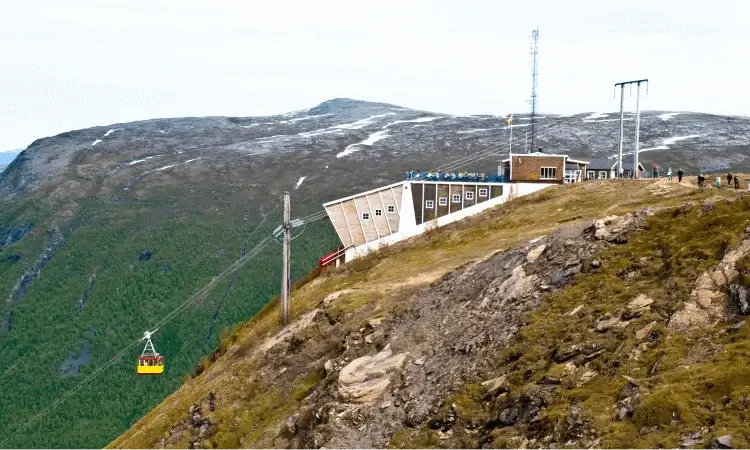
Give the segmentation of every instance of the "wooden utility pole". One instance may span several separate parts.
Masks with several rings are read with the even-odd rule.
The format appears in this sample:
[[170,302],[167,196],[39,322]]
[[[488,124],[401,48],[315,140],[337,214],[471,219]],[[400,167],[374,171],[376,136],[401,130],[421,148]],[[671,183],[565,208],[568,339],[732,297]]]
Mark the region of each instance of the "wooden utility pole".
[[284,231],[283,238],[283,264],[281,294],[281,302],[282,316],[284,325],[289,325],[289,304],[291,283],[290,282],[290,249],[291,233],[290,210],[290,196],[289,192],[284,192],[284,222],[283,227]]

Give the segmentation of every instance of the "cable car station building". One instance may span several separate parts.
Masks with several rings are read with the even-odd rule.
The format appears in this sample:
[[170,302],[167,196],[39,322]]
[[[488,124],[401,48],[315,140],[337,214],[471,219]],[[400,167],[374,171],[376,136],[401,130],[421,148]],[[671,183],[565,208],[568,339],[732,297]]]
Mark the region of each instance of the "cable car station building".
[[396,183],[328,202],[322,205],[335,229],[342,244],[340,248],[321,259],[321,266],[331,263],[339,264],[360,257],[377,249],[424,233],[428,227],[439,227],[473,215],[503,203],[512,197],[527,195],[548,187],[565,183],[581,181],[588,162],[570,159],[567,155],[554,155],[538,152],[527,154],[512,154],[500,164],[504,174],[407,172],[405,181]]

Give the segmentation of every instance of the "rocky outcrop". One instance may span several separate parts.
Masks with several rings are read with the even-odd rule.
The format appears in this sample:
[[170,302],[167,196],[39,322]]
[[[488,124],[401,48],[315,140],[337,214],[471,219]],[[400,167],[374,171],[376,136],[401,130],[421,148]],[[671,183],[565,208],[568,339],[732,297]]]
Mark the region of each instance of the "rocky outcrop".
[[[495,362],[499,349],[506,348],[522,325],[525,314],[538,308],[543,293],[562,288],[587,267],[597,251],[617,243],[617,237],[635,230],[651,212],[646,211],[631,215],[629,219],[613,217],[599,226],[601,239],[596,237],[596,225],[590,222],[567,225],[550,234],[462,267],[400,302],[397,314],[384,317],[380,314],[349,333],[341,344],[342,352],[325,362],[325,380],[310,398],[310,403],[295,422],[295,434],[287,438],[289,447],[326,447],[331,448],[384,447],[401,428],[425,425],[437,431],[441,439],[451,442],[452,428],[460,419],[460,407],[443,403],[469,383],[476,383],[487,400],[498,403],[498,423],[532,423],[549,402],[549,393],[561,381],[547,378],[533,389],[511,394],[504,373],[497,373]],[[585,364],[603,355],[606,349],[594,343],[573,344],[553,357],[565,363],[566,377],[579,386],[598,376],[597,371]],[[585,420],[579,408],[554,432],[561,445],[575,436],[584,436]],[[614,318],[619,323],[642,314],[650,307],[652,299],[638,296]],[[323,308],[332,306],[344,292],[333,294],[321,301]],[[570,314],[586,314],[581,306]]]
[[724,288],[736,280],[739,274],[735,266],[737,261],[750,253],[750,239],[745,239],[739,246],[726,254],[717,266],[706,271],[697,279],[691,292],[689,300],[685,302],[684,306],[671,317],[668,324],[668,328],[686,330],[709,326],[724,317],[725,305],[725,295]]
[[628,233],[642,227],[645,223],[645,219],[664,208],[644,208],[633,213],[629,213],[619,216],[613,215],[594,220],[592,225],[594,232],[594,237],[599,240],[620,244],[628,242]]

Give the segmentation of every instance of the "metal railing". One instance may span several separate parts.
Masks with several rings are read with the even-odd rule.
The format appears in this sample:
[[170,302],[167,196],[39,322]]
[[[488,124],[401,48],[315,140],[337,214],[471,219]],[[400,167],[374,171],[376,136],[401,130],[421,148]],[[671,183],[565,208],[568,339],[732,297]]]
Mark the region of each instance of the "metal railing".
[[320,270],[327,266],[333,263],[345,254],[346,250],[354,246],[352,244],[348,247],[341,246],[336,250],[319,258],[319,262],[318,266]]

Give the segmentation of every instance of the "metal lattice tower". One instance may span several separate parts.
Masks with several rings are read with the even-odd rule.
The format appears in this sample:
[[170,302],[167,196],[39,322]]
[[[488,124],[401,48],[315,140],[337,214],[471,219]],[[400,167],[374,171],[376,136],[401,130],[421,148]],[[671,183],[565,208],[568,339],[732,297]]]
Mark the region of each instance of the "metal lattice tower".
[[537,99],[538,79],[537,62],[538,46],[539,32],[538,28],[532,31],[532,41],[531,45],[532,63],[532,82],[531,101],[530,99],[531,107],[531,152],[535,152],[535,120],[537,109]]

